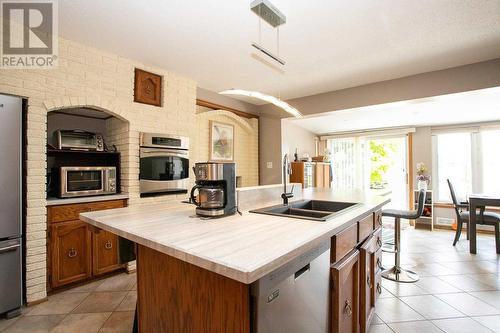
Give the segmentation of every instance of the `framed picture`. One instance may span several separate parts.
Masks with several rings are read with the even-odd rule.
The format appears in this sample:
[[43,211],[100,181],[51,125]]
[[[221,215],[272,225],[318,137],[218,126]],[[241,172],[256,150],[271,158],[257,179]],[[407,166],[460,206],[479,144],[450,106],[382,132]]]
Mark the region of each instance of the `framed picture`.
[[135,67],[134,90],[134,102],[135,102],[157,106],[161,106],[162,96],[162,76],[136,68]]
[[230,124],[223,123],[212,121],[210,121],[209,141],[210,147],[209,153],[209,157],[211,161],[225,161],[229,162],[234,160],[234,126]]

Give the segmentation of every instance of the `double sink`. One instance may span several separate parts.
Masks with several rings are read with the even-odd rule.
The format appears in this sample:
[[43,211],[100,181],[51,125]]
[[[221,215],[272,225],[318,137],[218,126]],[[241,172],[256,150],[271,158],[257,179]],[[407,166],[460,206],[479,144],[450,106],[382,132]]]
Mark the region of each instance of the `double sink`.
[[346,212],[347,211],[361,205],[360,203],[334,201],[312,200],[301,200],[299,201],[292,202],[287,205],[277,205],[258,209],[250,211],[252,213],[256,213],[277,216],[297,218],[318,221],[326,221],[330,218]]

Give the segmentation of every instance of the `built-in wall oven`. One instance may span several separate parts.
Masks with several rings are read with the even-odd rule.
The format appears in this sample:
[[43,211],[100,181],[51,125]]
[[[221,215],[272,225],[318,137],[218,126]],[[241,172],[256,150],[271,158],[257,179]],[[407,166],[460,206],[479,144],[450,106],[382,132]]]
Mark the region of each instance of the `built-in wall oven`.
[[141,197],[165,194],[183,193],[187,193],[189,185],[189,138],[180,136],[151,133],[140,133],[140,191]]

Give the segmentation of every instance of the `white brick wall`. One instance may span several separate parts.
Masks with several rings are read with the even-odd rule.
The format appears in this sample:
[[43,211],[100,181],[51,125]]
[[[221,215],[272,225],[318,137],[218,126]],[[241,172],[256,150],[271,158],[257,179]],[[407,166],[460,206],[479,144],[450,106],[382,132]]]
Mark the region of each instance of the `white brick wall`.
[[[195,113],[196,83],[190,79],[113,54],[60,38],[59,43],[59,68],[49,70],[0,70],[0,93],[28,97],[27,149],[28,153],[27,184],[27,301],[32,302],[46,297],[46,196],[45,192],[46,172],[46,112],[69,107],[91,107],[103,110],[124,120],[121,122],[114,120],[108,122],[108,130],[122,153],[122,190],[130,195],[130,205],[150,201],[159,202],[173,198],[168,197],[140,199],[138,181],[138,137],[140,131],[163,132],[180,135],[187,135],[191,138],[192,156],[196,156],[196,118]],[[156,107],[133,102],[133,84],[135,67],[163,75],[163,107]]]
[[236,162],[236,175],[242,177],[242,186],[257,186],[259,181],[258,169],[258,118],[252,118],[249,119],[237,116],[233,113],[222,110],[213,110],[203,107],[197,106],[196,123],[197,128],[196,139],[198,143],[194,161],[207,161],[209,158],[209,138],[210,120],[234,125],[234,162]]

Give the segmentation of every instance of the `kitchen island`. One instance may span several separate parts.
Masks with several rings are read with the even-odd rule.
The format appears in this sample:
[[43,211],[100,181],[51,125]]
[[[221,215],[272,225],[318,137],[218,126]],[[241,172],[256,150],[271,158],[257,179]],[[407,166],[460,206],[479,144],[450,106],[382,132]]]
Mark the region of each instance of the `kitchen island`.
[[[80,218],[87,223],[133,241],[137,243],[138,314],[139,332],[249,332],[256,329],[255,316],[251,302],[251,285],[295,260],[328,244],[329,251],[329,264],[340,263],[342,258],[355,255],[357,260],[360,252],[355,249],[379,228],[380,218],[379,209],[389,201],[389,197],[372,195],[368,193],[335,193],[328,189],[309,189],[302,192],[304,199],[358,202],[357,206],[324,222],[249,213],[246,206],[243,214],[208,220],[194,217],[194,205],[177,202],[129,207],[81,214]],[[332,315],[328,320],[334,331],[342,327],[350,327],[354,330],[358,320],[358,310],[351,311],[343,326],[336,325],[335,321],[342,321],[334,312],[341,314],[344,310],[334,310],[336,304],[330,304]],[[349,261],[349,268],[357,267],[349,277],[358,281],[362,262],[352,266]],[[353,286],[351,295],[355,304],[359,303],[359,290]],[[278,196],[276,202],[265,201],[253,209],[280,203]]]

